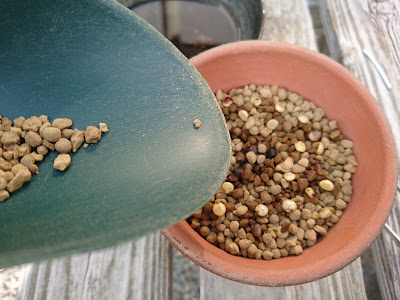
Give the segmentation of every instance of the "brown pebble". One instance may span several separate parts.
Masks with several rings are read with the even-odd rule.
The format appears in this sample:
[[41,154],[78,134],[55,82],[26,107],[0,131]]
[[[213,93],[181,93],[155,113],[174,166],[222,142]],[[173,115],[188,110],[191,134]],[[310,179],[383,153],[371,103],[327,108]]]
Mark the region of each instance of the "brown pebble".
[[235,209],[235,205],[232,203],[229,202],[225,204],[226,208],[226,212],[230,212],[234,210]]
[[297,181],[298,187],[298,189],[301,191],[303,191],[308,187],[309,183],[307,179],[308,178],[301,178]]
[[271,148],[274,148],[275,146],[277,141],[277,137],[275,136],[274,135],[271,139],[270,144]]
[[299,187],[298,189],[298,183],[296,181],[292,181],[291,184],[292,184],[292,188],[293,192],[294,192],[298,191]]
[[254,179],[253,183],[255,187],[256,186],[260,186],[262,183],[262,181],[259,175],[257,175]]
[[193,216],[193,217],[198,219],[199,218],[200,218],[202,213],[202,209],[200,209],[194,213]]
[[[296,151],[294,151],[290,153],[290,155],[294,160],[296,163],[300,158],[300,153]],[[294,146],[293,147],[294,149]]]
[[260,176],[263,182],[266,183],[269,181],[269,177],[267,173],[265,173],[265,172],[260,175]]
[[248,180],[251,176],[253,174],[251,170],[247,169],[246,168],[243,172],[242,177],[243,179]]
[[286,152],[288,150],[289,146],[287,144],[283,144],[279,147],[279,151],[284,152]]
[[334,182],[334,188],[331,192],[331,194],[335,197],[337,197],[340,191],[340,186],[338,182]]
[[239,225],[241,228],[245,228],[247,227],[249,223],[249,219],[244,219],[246,218],[242,219],[239,221]]
[[244,192],[244,190],[242,189],[234,189],[231,194],[233,198],[238,199],[243,198]]
[[307,174],[307,180],[311,182],[312,181],[314,181],[317,177],[317,173],[313,170],[309,170]]
[[204,213],[208,214],[212,212],[213,204],[214,203],[208,202],[204,207],[203,209]]
[[281,225],[281,232],[284,233],[288,231],[290,226],[290,223],[288,222],[284,223]]
[[282,161],[282,157],[280,153],[279,153],[275,156],[274,161],[277,165],[278,164]]
[[248,201],[247,200],[246,205],[251,211],[255,211],[255,208],[259,203],[255,201]]
[[274,206],[278,213],[279,213],[283,212],[283,210],[282,206],[280,202],[276,202],[275,201]]

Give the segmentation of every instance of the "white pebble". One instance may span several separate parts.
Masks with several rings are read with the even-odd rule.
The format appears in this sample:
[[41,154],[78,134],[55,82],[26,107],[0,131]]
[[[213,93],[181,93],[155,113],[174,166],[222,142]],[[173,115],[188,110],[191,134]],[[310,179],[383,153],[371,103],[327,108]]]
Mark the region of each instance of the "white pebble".
[[297,208],[297,204],[292,200],[287,199],[282,202],[282,209],[285,211],[289,213],[294,212]]
[[266,125],[268,129],[272,130],[276,130],[275,129],[279,124],[279,123],[276,119],[272,119],[268,121]]
[[306,150],[306,145],[301,141],[296,141],[295,143],[295,147],[296,151],[301,152],[305,152]]
[[225,182],[223,183],[221,188],[223,192],[227,194],[233,191],[234,189],[234,185],[230,182]]
[[325,147],[323,143],[321,142],[319,142],[318,145],[316,152],[317,155],[319,155],[323,154],[324,150],[325,152]]
[[328,191],[332,191],[334,189],[334,185],[330,180],[326,179],[319,181],[319,185],[323,190]]
[[295,180],[296,177],[294,173],[290,172],[285,172],[283,176],[285,180],[289,182]]
[[249,115],[247,111],[245,110],[241,110],[238,112],[238,116],[241,117],[239,118],[245,122],[248,120]]
[[250,100],[250,104],[251,102],[255,107],[259,107],[260,106],[262,101],[259,97],[255,96],[256,97],[252,97]]
[[268,207],[263,204],[258,204],[255,208],[255,212],[261,217],[263,217],[267,215],[268,213]]
[[300,114],[302,115],[299,115],[297,119],[298,119],[298,121],[304,124],[305,124],[309,123],[309,119],[306,115]]
[[226,208],[224,204],[220,202],[221,203],[217,203],[213,205],[213,213],[218,216],[219,216],[219,217],[224,215],[226,211]]
[[305,190],[305,192],[310,198],[314,198],[316,197],[316,193],[313,188],[309,187],[308,186]]
[[286,106],[284,102],[279,102],[275,104],[275,109],[277,112],[281,112],[285,111],[285,106]]

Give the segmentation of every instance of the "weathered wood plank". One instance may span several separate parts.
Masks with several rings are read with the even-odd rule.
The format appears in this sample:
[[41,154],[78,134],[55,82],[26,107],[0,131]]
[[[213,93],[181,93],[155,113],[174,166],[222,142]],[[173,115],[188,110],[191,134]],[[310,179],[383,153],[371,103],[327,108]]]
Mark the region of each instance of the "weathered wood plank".
[[297,45],[313,50],[317,50],[317,45],[314,34],[312,20],[308,8],[307,1],[303,0],[299,1],[281,0],[264,1],[264,10],[265,14],[262,35],[262,39],[275,41],[279,41]]
[[[224,279],[202,269],[200,278],[201,284],[200,293],[201,299],[260,299],[264,298],[271,299],[366,299],[366,294],[364,284],[360,259],[357,260],[342,270],[328,277],[311,283],[295,286],[274,288],[250,286],[238,283]],[[275,0],[264,2],[266,15],[265,16],[263,33],[262,38],[268,40],[280,41],[297,45],[317,51],[317,48],[311,19],[306,0],[301,1]]]
[[[335,0],[326,1],[343,57],[343,64],[362,82],[366,85],[379,102],[389,121],[398,149],[400,149],[400,102],[398,96],[400,92],[400,38],[400,2],[395,0],[368,0],[348,1]],[[379,238],[372,244],[372,250],[376,264],[380,289],[384,299],[400,299],[400,250],[388,233],[384,230]],[[362,53],[362,49],[367,49],[376,58],[388,77],[392,84],[392,89],[389,90],[372,64]],[[396,233],[400,234],[400,199],[397,195],[393,209],[387,223]]]
[[171,255],[171,246],[159,232],[132,242],[113,248],[46,261],[38,264],[31,264],[24,267],[27,271],[17,299],[143,299],[171,299],[172,264]]
[[[207,285],[202,284],[200,292],[201,299],[258,299],[278,300],[283,299],[309,300],[328,299],[366,299],[365,290],[364,286],[357,283],[358,279],[353,277],[356,273],[362,274],[360,258],[346,268],[330,276],[317,281],[297,286],[281,287],[267,287],[251,286],[235,282],[229,281],[209,272],[201,271],[201,282],[207,282]],[[212,296],[215,298],[210,298]]]

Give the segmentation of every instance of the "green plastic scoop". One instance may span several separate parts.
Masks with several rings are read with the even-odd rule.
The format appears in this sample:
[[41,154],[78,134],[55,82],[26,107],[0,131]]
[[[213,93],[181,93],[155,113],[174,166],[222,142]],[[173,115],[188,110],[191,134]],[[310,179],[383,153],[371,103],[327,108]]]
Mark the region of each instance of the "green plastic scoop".
[[[19,1],[0,1],[0,110],[0,114],[12,120],[20,116],[48,115],[51,120],[60,117],[73,119],[73,128],[84,129],[89,125],[98,126],[99,122],[107,123],[110,131],[102,137],[101,141],[72,155],[72,165],[63,173],[52,168],[57,152],[48,154],[39,166],[40,174],[32,176],[32,181],[16,192],[6,202],[0,203],[0,267],[110,246],[145,235],[178,222],[205,204],[221,185],[229,169],[230,157],[230,141],[221,112],[206,82],[184,56],[167,40],[144,21],[116,2],[104,0],[95,1],[87,0],[63,1],[59,0]],[[192,124],[197,118],[203,123],[199,129]]]

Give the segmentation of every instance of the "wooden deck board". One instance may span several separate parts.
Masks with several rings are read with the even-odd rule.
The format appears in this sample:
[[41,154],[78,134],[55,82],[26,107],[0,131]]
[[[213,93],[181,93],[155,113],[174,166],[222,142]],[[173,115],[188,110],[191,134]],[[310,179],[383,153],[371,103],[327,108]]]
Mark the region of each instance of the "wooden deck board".
[[171,299],[172,275],[171,246],[159,232],[132,242],[105,250],[98,251],[61,258],[36,264],[30,264],[24,267],[26,275],[17,299],[150,299]]
[[[398,149],[400,149],[400,100],[399,96],[400,90],[400,2],[395,0],[384,0],[380,1],[366,0],[348,1],[334,0],[327,2],[328,9],[341,51],[343,64],[364,84],[365,84],[378,101],[389,121]],[[400,250],[388,233],[384,230],[377,240],[372,244],[372,250],[377,270],[378,280],[382,297],[386,299],[400,299]],[[398,193],[392,211],[387,223],[396,233],[400,235],[400,199]],[[362,52],[364,48],[376,58],[388,77],[392,85],[391,90],[387,87],[373,65]]]

